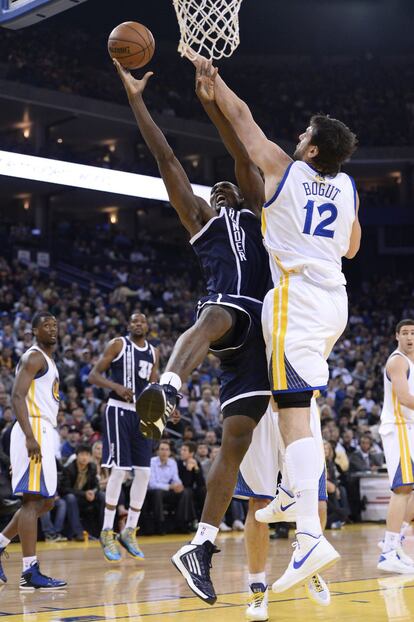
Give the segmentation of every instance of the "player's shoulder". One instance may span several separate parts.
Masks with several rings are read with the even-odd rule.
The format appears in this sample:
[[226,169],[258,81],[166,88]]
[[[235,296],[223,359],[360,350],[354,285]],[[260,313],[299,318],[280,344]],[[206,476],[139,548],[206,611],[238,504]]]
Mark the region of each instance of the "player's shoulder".
[[393,372],[398,373],[399,371],[406,372],[409,368],[410,363],[408,358],[400,351],[396,350],[390,355],[387,361],[386,366],[386,370],[389,372]]
[[125,341],[124,337],[119,336],[110,340],[107,345],[105,351],[113,354],[116,355],[120,353],[124,347]]
[[31,347],[22,355],[20,359],[17,368],[17,372],[24,368],[37,368],[42,367],[47,364],[47,360],[45,355],[40,349],[35,347]]

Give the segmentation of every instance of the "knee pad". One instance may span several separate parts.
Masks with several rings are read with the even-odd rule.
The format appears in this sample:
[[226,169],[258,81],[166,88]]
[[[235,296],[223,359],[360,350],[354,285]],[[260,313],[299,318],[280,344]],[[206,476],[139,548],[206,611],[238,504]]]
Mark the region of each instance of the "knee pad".
[[296,392],[283,392],[274,394],[274,398],[278,405],[279,410],[283,409],[294,408],[306,408],[310,407],[311,401],[313,394],[313,389],[308,391]]

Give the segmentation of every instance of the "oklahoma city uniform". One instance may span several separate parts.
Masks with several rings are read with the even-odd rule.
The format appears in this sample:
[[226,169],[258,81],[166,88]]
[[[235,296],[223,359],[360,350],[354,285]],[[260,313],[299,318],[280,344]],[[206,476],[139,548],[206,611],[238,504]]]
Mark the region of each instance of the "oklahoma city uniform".
[[259,420],[265,412],[270,394],[265,350],[261,326],[262,302],[271,284],[269,264],[269,258],[263,245],[259,222],[254,213],[247,209],[235,210],[222,207],[218,215],[210,220],[206,224],[190,241],[194,251],[198,257],[207,285],[208,295],[200,300],[197,307],[197,318],[206,306],[216,305],[233,309],[237,314],[237,318],[233,342],[225,348],[211,350],[220,360],[222,373],[221,377],[220,400],[224,416],[242,407],[239,401],[249,398],[255,398],[257,406],[249,409]]
[[114,466],[120,469],[129,470],[135,467],[150,467],[153,445],[152,441],[145,438],[139,430],[139,424],[140,420],[135,408],[135,403],[139,395],[147,385],[156,359],[154,347],[146,341],[144,347],[140,348],[127,337],[122,337],[122,348],[120,353],[112,362],[110,366],[110,376],[113,381],[133,391],[133,402],[123,402],[115,392],[111,392],[109,398],[105,412],[104,425],[102,466],[110,468]]
[[[46,371],[41,372],[32,380],[29,390],[25,399],[30,421],[35,438],[40,445],[42,458],[41,462],[36,464],[33,459],[29,459],[26,446],[26,438],[18,422],[13,426],[11,435],[10,454],[12,473],[12,486],[14,495],[21,495],[25,493],[36,494],[46,497],[55,497],[57,485],[57,472],[55,454],[55,428],[57,424],[57,416],[59,404],[59,375],[55,362],[37,346],[32,346],[25,354],[38,351],[43,355],[47,367]],[[20,361],[16,369],[19,370]]]
[[348,250],[356,211],[356,191],[353,179],[343,172],[333,177],[323,177],[306,162],[296,161],[289,165],[274,195],[264,206],[262,213],[262,232],[265,245],[269,253],[274,289],[270,290],[264,301],[262,318],[271,386],[274,393],[325,389],[329,374],[326,360],[333,346],[345,328],[347,320],[347,297],[345,287],[346,281],[342,272],[341,259]]
[[[384,373],[384,401],[381,416],[381,423],[379,431],[381,435],[389,478],[391,490],[406,485],[414,487],[413,463],[414,457],[414,411],[400,404],[385,368]],[[387,361],[396,356],[401,356],[408,363],[408,378],[409,392],[414,396],[414,363],[397,348],[390,356]]]
[[[234,495],[238,498],[267,498],[272,499],[276,496],[278,481],[278,474],[283,470],[284,456],[284,450],[278,426],[278,415],[269,404],[267,411],[254,430],[251,444],[241,463]],[[327,499],[326,486],[325,457],[321,430],[319,410],[315,399],[311,399],[310,420],[311,430],[320,450],[319,455],[320,464],[319,497],[320,501]]]

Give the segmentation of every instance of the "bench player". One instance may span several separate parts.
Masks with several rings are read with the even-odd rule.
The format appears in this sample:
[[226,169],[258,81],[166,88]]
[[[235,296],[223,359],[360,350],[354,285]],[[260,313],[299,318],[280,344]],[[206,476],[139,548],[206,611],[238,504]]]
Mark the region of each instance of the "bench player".
[[396,331],[397,348],[388,358],[384,371],[384,401],[381,416],[380,430],[391,489],[391,497],[388,510],[385,536],[377,568],[383,571],[404,574],[414,574],[414,561],[402,550],[400,532],[407,513],[407,509],[414,485],[414,323],[414,319],[404,319],[397,324]]
[[313,391],[326,388],[329,376],[327,361],[330,351],[346,326],[348,309],[345,281],[341,265],[341,257],[353,258],[359,250],[361,233],[358,217],[359,201],[354,182],[347,174],[341,172],[341,166],[356,149],[356,137],[342,122],[324,115],[313,115],[307,129],[300,136],[293,160],[276,144],[267,139],[255,122],[247,105],[229,89],[220,76],[216,75],[215,84],[216,102],[234,128],[252,160],[262,170],[265,180],[266,201],[262,214],[262,229],[265,245],[269,253],[274,287],[264,299],[262,321],[272,390],[279,407],[279,427],[286,449],[286,466],[296,498],[297,512],[297,543],[286,573],[272,585],[274,592],[283,592],[325,567],[332,565],[339,559],[339,554],[323,535],[318,514],[318,492],[317,451],[310,431],[310,402]]
[[[57,470],[55,456],[55,431],[59,402],[59,374],[52,355],[57,342],[57,322],[55,317],[46,310],[35,314],[32,320],[32,328],[35,339],[35,344],[25,352],[18,363],[12,394],[13,408],[17,421],[12,428],[10,450],[13,494],[22,496],[22,506],[0,535],[0,557],[11,540],[18,534],[21,542],[23,558],[23,570],[20,581],[20,590],[54,590],[63,588],[68,584],[64,581],[51,578],[41,574],[36,554],[38,518],[53,508],[57,485]],[[0,563],[0,584],[8,582]]]
[[[132,313],[128,325],[129,332],[128,336],[116,338],[110,341],[89,375],[89,383],[110,390],[104,418],[104,426],[102,466],[112,470],[106,487],[104,521],[100,537],[105,558],[111,562],[119,561],[121,557],[120,543],[134,559],[142,559],[144,555],[138,544],[136,537],[137,525],[149,482],[153,442],[143,436],[139,428],[139,420],[135,407],[135,401],[149,382],[154,382],[158,379],[159,357],[158,350],[147,341],[148,325],[145,315],[141,313]],[[116,511],[126,471],[134,471],[130,494],[130,505],[125,527],[117,539],[113,530]],[[109,370],[109,379],[103,374]]]
[[209,474],[206,500],[198,530],[193,540],[174,555],[173,562],[184,576],[194,593],[211,605],[217,600],[210,576],[211,557],[216,550],[214,543],[220,522],[230,502],[236,483],[239,465],[250,443],[254,428],[267,409],[270,393],[261,324],[262,301],[270,285],[269,259],[263,245],[258,215],[263,198],[263,182],[256,166],[252,163],[243,147],[211,98],[211,114],[220,115],[220,133],[235,162],[236,175],[240,188],[229,182],[221,182],[212,187],[211,204],[194,195],[188,178],[163,135],[152,119],[144,103],[142,93],[151,74],[147,73],[142,80],[136,80],[117,63],[115,63],[126,90],[142,136],[156,159],[172,205],[191,238],[190,242],[200,261],[207,283],[208,295],[199,302],[196,323],[178,339],[159,384],[151,385],[142,394],[136,405],[148,432],[160,436],[167,417],[174,409],[181,384],[204,359],[210,349],[221,358],[221,404],[224,417],[222,447]]

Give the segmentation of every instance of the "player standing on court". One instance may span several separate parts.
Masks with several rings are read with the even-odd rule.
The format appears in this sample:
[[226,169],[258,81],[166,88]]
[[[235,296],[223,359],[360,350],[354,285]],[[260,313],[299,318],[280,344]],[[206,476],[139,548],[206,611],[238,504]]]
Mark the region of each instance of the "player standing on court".
[[414,561],[402,550],[400,532],[407,512],[407,508],[414,485],[414,355],[414,319],[404,319],[397,324],[396,331],[397,348],[388,358],[384,371],[384,401],[381,416],[380,430],[391,488],[391,497],[389,505],[383,548],[377,568],[384,571],[411,575],[414,571]]
[[[359,250],[361,233],[358,217],[359,201],[354,182],[347,174],[340,172],[341,166],[356,149],[356,137],[342,122],[323,115],[312,116],[309,126],[301,136],[292,160],[279,146],[268,140],[254,121],[248,106],[233,93],[217,74],[215,89],[217,103],[234,128],[252,160],[264,173],[266,200],[262,214],[262,229],[265,245],[269,253],[274,287],[264,299],[262,320],[272,391],[279,408],[279,427],[286,449],[286,464],[290,482],[295,493],[297,513],[297,543],[288,568],[282,577],[273,584],[273,591],[282,592],[338,560],[339,555],[323,535],[318,514],[318,467],[317,450],[310,428],[310,402],[313,391],[326,389],[329,375],[327,359],[332,348],[346,326],[348,309],[345,281],[341,265],[341,257],[353,258]],[[216,74],[210,63],[210,74]]]
[[204,359],[210,349],[220,357],[222,370],[220,399],[224,418],[222,447],[209,474],[206,500],[198,530],[191,543],[181,548],[172,559],[190,587],[200,598],[212,605],[217,599],[210,577],[211,557],[216,550],[214,543],[220,522],[230,502],[235,487],[239,465],[250,444],[254,428],[265,412],[269,401],[270,392],[261,323],[262,301],[270,286],[269,258],[263,246],[257,210],[262,201],[263,183],[259,172],[223,115],[219,127],[223,140],[235,160],[236,176],[241,189],[228,181],[215,184],[211,193],[211,205],[194,194],[188,178],[162,133],[151,118],[143,100],[142,93],[151,74],[147,73],[142,80],[137,80],[116,63],[142,135],[157,162],[172,204],[191,237],[190,243],[199,258],[207,283],[208,295],[199,302],[196,323],[179,338],[159,384],[150,385],[141,395],[137,407],[149,434],[160,436],[168,416],[174,409],[181,384]]
[[[116,511],[126,471],[134,470],[134,476],[130,491],[130,504],[125,528],[119,536],[119,542],[134,559],[141,559],[145,556],[139,547],[136,537],[138,521],[147,490],[150,474],[150,462],[152,454],[153,443],[142,435],[139,428],[139,418],[136,413],[135,404],[137,398],[149,382],[154,382],[158,379],[159,357],[158,350],[147,341],[148,325],[145,315],[141,313],[132,313],[128,323],[129,334],[125,337],[116,338],[110,341],[89,375],[89,383],[111,390],[104,417],[104,428],[102,466],[112,469],[106,488],[104,521],[100,539],[106,560],[112,562],[121,560],[121,551],[113,530]],[[103,374],[110,370],[110,379]]]
[[[38,517],[53,508],[57,484],[57,470],[55,456],[55,431],[59,402],[59,373],[52,357],[57,340],[57,320],[51,313],[44,311],[35,314],[32,320],[32,328],[36,343],[24,353],[17,366],[17,373],[12,392],[12,404],[17,421],[14,425],[11,435],[10,455],[12,472],[12,486],[14,495],[22,495],[22,506],[0,535],[0,557],[11,540],[18,534],[22,545],[23,563],[23,570],[20,581],[20,590],[53,590],[65,587],[67,582],[47,577],[41,573],[36,554]],[[0,563],[0,584],[8,582]]]

